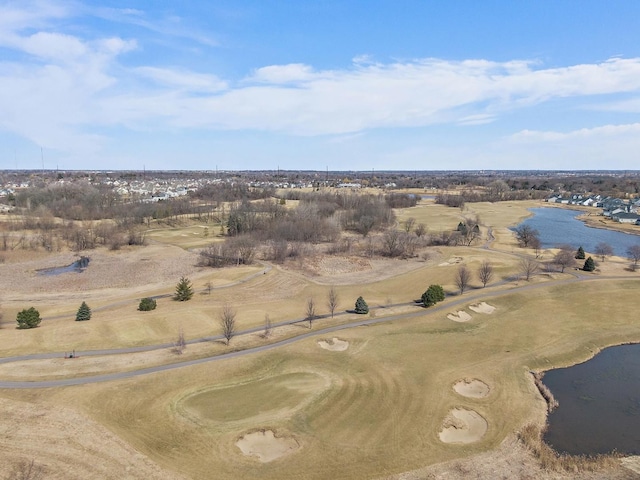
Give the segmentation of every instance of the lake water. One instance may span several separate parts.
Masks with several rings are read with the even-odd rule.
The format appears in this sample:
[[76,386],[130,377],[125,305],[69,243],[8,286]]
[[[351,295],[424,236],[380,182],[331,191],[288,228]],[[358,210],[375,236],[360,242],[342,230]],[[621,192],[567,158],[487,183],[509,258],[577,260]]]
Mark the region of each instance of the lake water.
[[623,454],[640,455],[640,344],[609,347],[587,362],[567,368],[553,370],[546,373],[543,379],[544,384],[548,386],[559,403],[559,407],[548,417],[549,427],[544,437],[545,441],[559,452],[573,454],[588,454],[609,453],[614,450]]
[[[538,231],[540,240],[543,248],[551,248],[565,243],[576,249],[581,245],[587,253],[592,254],[597,244],[603,242],[611,245],[616,255],[626,257],[626,250],[633,245],[640,245],[640,235],[636,235],[597,228],[588,227],[575,217],[583,212],[559,208],[534,208],[529,210],[535,215],[527,219],[522,223],[530,226]],[[594,209],[593,215],[600,210]],[[637,231],[640,233],[640,226]]]

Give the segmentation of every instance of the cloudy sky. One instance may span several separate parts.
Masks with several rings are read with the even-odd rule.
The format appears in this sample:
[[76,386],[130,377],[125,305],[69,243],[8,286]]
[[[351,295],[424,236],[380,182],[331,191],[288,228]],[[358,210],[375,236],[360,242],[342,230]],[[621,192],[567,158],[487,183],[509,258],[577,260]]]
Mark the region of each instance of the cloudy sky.
[[514,169],[640,169],[640,2],[636,0],[481,0],[233,0],[147,1],[0,0],[0,169],[97,169],[211,169],[409,170]]

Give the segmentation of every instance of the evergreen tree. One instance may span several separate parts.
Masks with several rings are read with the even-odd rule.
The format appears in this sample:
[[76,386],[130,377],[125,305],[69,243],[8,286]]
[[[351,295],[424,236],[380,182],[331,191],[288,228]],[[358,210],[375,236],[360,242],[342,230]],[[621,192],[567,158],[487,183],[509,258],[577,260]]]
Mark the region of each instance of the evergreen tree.
[[157,303],[155,299],[149,297],[141,298],[138,309],[140,311],[148,311],[155,310],[157,305]]
[[17,329],[28,329],[37,327],[41,321],[40,315],[38,309],[37,311],[33,306],[28,309],[24,309],[17,314],[16,320],[18,325]]
[[425,307],[429,307],[435,305],[436,303],[445,299],[445,294],[442,285],[430,285],[422,296],[422,300]]
[[189,279],[183,276],[178,283],[176,287],[176,291],[174,299],[178,301],[187,301],[191,299],[194,293],[192,285]]
[[76,317],[76,321],[85,321],[90,320],[91,316],[91,310],[89,306],[83,301],[77,312]]
[[582,246],[580,246],[577,251],[575,257],[577,259],[585,259],[585,252]]
[[365,314],[369,313],[369,308],[362,296],[359,296],[356,301],[355,304],[355,313],[360,314]]
[[595,270],[595,263],[592,257],[588,257],[585,262],[583,268],[584,271],[591,272]]

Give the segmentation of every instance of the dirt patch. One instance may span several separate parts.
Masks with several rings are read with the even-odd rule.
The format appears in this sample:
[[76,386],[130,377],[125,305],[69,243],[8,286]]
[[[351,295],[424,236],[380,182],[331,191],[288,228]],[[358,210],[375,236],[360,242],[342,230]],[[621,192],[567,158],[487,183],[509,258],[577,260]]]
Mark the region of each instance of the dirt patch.
[[453,321],[458,322],[467,322],[471,320],[472,316],[466,312],[464,311],[458,311],[454,313],[452,313],[447,315],[447,318]]
[[484,398],[488,396],[490,392],[490,389],[488,385],[480,380],[476,379],[464,379],[455,383],[453,386],[454,391],[460,395],[470,398]]
[[279,437],[271,430],[262,430],[246,434],[239,439],[236,443],[244,455],[257,457],[260,462],[266,463],[292,453],[300,448],[300,446],[296,439],[292,437]]
[[327,340],[322,340],[318,341],[318,345],[322,348],[326,350],[335,351],[343,351],[347,350],[349,346],[349,342],[337,338],[336,336],[331,339]]
[[460,408],[455,408],[450,411],[443,423],[443,428],[439,433],[440,440],[444,443],[456,443],[467,444],[479,441],[485,434],[488,428],[487,422],[477,411]]
[[495,307],[490,305],[485,302],[480,302],[482,303],[470,305],[469,308],[473,311],[478,313],[489,314],[493,313],[495,311]]

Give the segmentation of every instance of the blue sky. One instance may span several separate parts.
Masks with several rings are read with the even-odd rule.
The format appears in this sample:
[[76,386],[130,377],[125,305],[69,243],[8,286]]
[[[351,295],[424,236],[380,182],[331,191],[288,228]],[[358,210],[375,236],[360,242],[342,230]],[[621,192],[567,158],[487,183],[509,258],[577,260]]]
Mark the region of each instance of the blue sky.
[[188,1],[130,1],[0,0],[0,169],[44,167],[48,169],[212,169],[409,170],[514,169],[640,169],[640,2],[633,0],[592,1],[392,0],[347,1],[258,0]]

